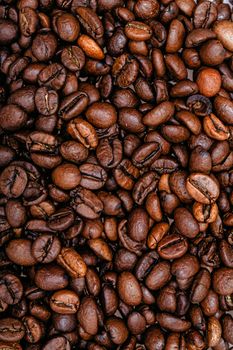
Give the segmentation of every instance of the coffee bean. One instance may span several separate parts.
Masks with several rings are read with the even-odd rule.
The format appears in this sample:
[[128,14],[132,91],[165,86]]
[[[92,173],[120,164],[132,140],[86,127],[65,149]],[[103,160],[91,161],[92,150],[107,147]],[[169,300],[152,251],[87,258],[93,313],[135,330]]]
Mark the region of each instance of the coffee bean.
[[17,36],[18,30],[17,26],[13,21],[1,18],[0,23],[0,30],[1,34],[0,37],[0,41],[1,45],[6,45],[11,43],[15,40]]
[[52,291],[65,288],[68,284],[68,276],[65,274],[65,270],[61,267],[57,265],[47,265],[44,267],[42,267],[36,272],[35,277],[35,282],[37,286],[43,290],[48,291]]
[[0,110],[0,118],[1,128],[7,131],[15,131],[23,127],[26,123],[28,119],[28,117],[26,113],[18,106],[13,104],[8,104],[10,105],[3,106]]
[[61,118],[65,120],[69,120],[82,113],[86,108],[88,104],[89,100],[87,94],[81,92],[76,93],[76,92],[67,96],[61,103],[59,110],[58,109],[58,114]]
[[106,327],[109,334],[110,338],[114,344],[119,345],[119,344],[123,344],[126,340],[128,336],[128,331],[126,326],[122,320],[122,319],[115,317],[111,317],[113,318],[109,318],[106,322]]
[[18,304],[21,299],[23,295],[23,287],[21,282],[19,278],[11,273],[7,273],[2,276],[1,275],[0,284],[0,288],[1,300],[9,305]]
[[159,313],[161,314],[157,314],[156,318],[160,325],[162,327],[168,330],[169,331],[178,332],[182,332],[186,331],[191,327],[191,323],[188,321],[179,319],[179,318],[171,314],[165,313]]
[[172,234],[164,237],[158,244],[158,254],[164,259],[168,259],[168,260],[172,259],[179,258],[185,254],[187,252],[188,248],[188,243],[186,239],[181,236],[177,234]]
[[76,13],[81,24],[85,29],[89,35],[91,35],[94,39],[98,39],[102,38],[103,34],[104,31],[103,26],[101,21],[97,15],[91,8],[78,6],[76,9]]
[[0,339],[1,341],[12,342],[17,342],[21,340],[24,336],[25,332],[25,329],[23,324],[20,320],[13,318],[9,318],[2,318],[0,321],[0,331],[1,329],[0,335]]
[[116,122],[117,118],[117,114],[115,109],[111,104],[107,103],[99,102],[95,102],[87,109],[86,113],[86,117],[89,122],[96,127],[101,128],[107,128],[111,126]]
[[57,33],[58,35],[63,41],[72,42],[76,40],[79,34],[80,30],[80,26],[78,21],[72,14],[68,13],[61,13],[63,12],[55,14],[55,15],[53,19],[53,23],[54,29]]
[[79,309],[77,314],[78,320],[80,324],[86,333],[93,335],[97,334],[100,318],[98,307],[96,303],[94,298],[87,296],[83,298]]
[[44,263],[49,263],[55,260],[58,255],[60,252],[61,248],[61,244],[58,238],[52,235],[46,234],[40,236],[33,242],[32,247],[32,254],[35,259],[39,262]]
[[61,165],[60,165],[55,169],[54,170],[52,174],[52,177],[54,184],[64,190],[70,190],[76,187],[80,183],[81,177],[79,169],[74,165],[70,163],[65,163]]
[[142,299],[142,294],[141,289],[139,283],[135,277],[129,272],[122,272],[119,276],[117,283],[118,287],[118,292],[120,297],[126,304],[135,306],[140,304]]
[[221,77],[218,71],[212,68],[206,68],[202,70],[201,70],[197,78],[197,82],[199,89],[200,93],[207,97],[211,97],[217,94],[219,91],[221,87]]
[[216,270],[213,276],[213,287],[216,292],[217,293],[221,295],[229,295],[231,294],[232,286],[231,279],[232,281],[232,269],[225,267],[219,268],[221,269]]
[[77,311],[79,307],[79,298],[77,294],[75,292],[67,290],[63,290],[61,291],[56,292],[51,296],[50,301],[50,306],[53,311],[58,313],[61,314],[75,314]]
[[216,201],[219,195],[219,185],[216,180],[207,175],[199,173],[193,173],[187,178],[186,183],[187,189],[190,195],[196,200],[201,203],[206,204],[211,204]]
[[39,85],[43,85],[55,90],[57,90],[61,89],[65,82],[66,78],[66,73],[64,67],[59,64],[55,63],[41,70],[38,76],[38,81]]
[[98,137],[96,132],[94,128],[91,124],[80,118],[75,118],[68,124],[67,128],[67,132],[75,139],[79,141],[87,148],[96,148],[98,144]]
[[86,265],[82,258],[74,249],[70,248],[62,248],[61,252],[60,253],[57,258],[57,262],[67,271],[69,275],[75,278],[85,276],[86,272]]
[[231,52],[233,49],[233,47],[231,41],[233,31],[233,27],[231,21],[225,20],[223,21],[217,22],[214,26],[214,32],[216,33],[217,37],[226,49],[230,50]]
[[18,238],[9,242],[9,243],[6,247],[6,253],[9,259],[15,263],[16,264],[24,266],[30,266],[34,265],[36,261],[31,253],[32,242],[30,240],[26,239],[22,239]]
[[171,278],[170,266],[169,262],[162,261],[164,262],[160,262],[156,265],[152,269],[147,277],[145,282],[147,287],[152,290],[158,290],[158,289],[163,287]]
[[122,54],[121,56],[116,59],[113,65],[112,70],[113,77],[116,79],[116,84],[121,88],[126,88],[130,86],[136,79],[138,75],[139,69],[139,65],[137,61],[128,54]]
[[50,115],[55,114],[58,108],[58,96],[55,90],[51,90],[45,87],[41,87],[36,91],[35,98],[35,102],[38,112],[44,115]]
[[104,53],[100,46],[97,43],[97,42],[90,37],[84,34],[80,36],[79,35],[78,44],[80,47],[88,57],[90,57],[94,59],[100,60],[104,59]]
[[32,54],[40,61],[47,61],[51,59],[54,55],[57,47],[57,41],[55,36],[53,33],[45,31],[37,35],[34,39],[32,43]]
[[62,349],[67,350],[71,350],[71,346],[69,342],[65,337],[61,336],[57,336],[49,340],[46,343],[43,347],[42,349],[44,350],[48,350],[52,348],[57,349],[61,348]]

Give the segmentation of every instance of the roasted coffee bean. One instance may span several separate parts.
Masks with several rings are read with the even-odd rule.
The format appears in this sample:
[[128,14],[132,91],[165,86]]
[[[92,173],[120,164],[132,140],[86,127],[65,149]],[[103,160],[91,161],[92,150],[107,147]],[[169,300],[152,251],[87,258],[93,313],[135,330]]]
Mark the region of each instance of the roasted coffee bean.
[[32,54],[40,61],[47,61],[51,59],[54,55],[56,51],[57,47],[57,42],[56,38],[54,34],[50,32],[45,31],[38,34],[37,34],[32,43]]
[[1,45],[6,45],[12,43],[16,38],[18,33],[18,29],[16,24],[11,20],[9,20],[1,18],[0,23],[0,33],[1,31],[0,41]]
[[38,270],[35,275],[35,282],[37,286],[43,290],[50,291],[52,291],[65,288],[68,284],[68,277],[65,273],[64,269],[57,265],[46,265]]
[[65,82],[66,78],[66,73],[64,68],[62,65],[55,63],[41,70],[38,76],[38,81],[39,85],[43,85],[55,90],[57,90],[61,89]]
[[11,240],[5,249],[7,254],[8,258],[16,264],[24,266],[30,266],[34,265],[36,261],[31,252],[32,242],[27,239],[19,238],[17,239]]
[[21,340],[24,337],[25,333],[25,329],[23,324],[20,320],[13,318],[9,318],[1,318],[0,323],[0,331],[1,329],[0,335],[0,339],[1,341],[12,342],[17,342]]
[[190,195],[196,200],[201,203],[206,204],[210,204],[214,203],[217,199],[219,195],[219,185],[217,181],[208,175],[203,174],[199,173],[192,173],[187,179],[186,183],[187,189]]
[[44,234],[35,239],[32,245],[32,254],[37,261],[43,263],[49,263],[55,260],[58,255],[60,252],[61,248],[61,244],[58,238],[55,236],[47,234]]
[[80,71],[84,66],[85,62],[85,56],[83,51],[77,46],[68,46],[63,49],[61,55],[61,60],[64,66],[71,71],[74,72]]
[[11,273],[7,273],[2,276],[1,275],[0,284],[0,288],[1,300],[9,305],[18,304],[21,299],[23,295],[23,287],[21,282],[19,278]]
[[36,91],[35,98],[35,102],[38,112],[44,115],[50,115],[55,114],[58,108],[58,96],[55,90],[51,90],[46,87],[41,87]]
[[64,289],[64,290],[56,292],[51,296],[50,301],[50,306],[53,311],[60,314],[75,314],[77,311],[79,307],[79,299],[78,295],[74,292],[69,290]]
[[128,54],[122,54],[121,56],[116,59],[113,65],[112,70],[113,77],[116,79],[116,84],[121,88],[126,88],[130,86],[136,79],[138,75],[139,71],[139,64],[137,60],[132,57]]
[[96,148],[98,144],[98,137],[96,131],[92,125],[86,121],[80,118],[74,118],[69,124],[68,122],[67,131],[71,136],[73,138],[79,141],[87,148]]
[[117,114],[115,108],[108,103],[99,102],[95,102],[90,106],[86,112],[86,117],[89,122],[93,125],[98,128],[107,128],[111,126],[116,122],[117,118]]
[[3,130],[10,131],[12,132],[24,127],[28,119],[28,117],[24,110],[20,107],[16,105],[12,104],[7,104],[9,105],[3,106],[0,110],[0,119],[1,127]]
[[64,12],[61,12],[54,15],[53,20],[53,26],[55,31],[58,35],[63,41],[72,42],[76,40],[79,34],[80,30],[80,26],[78,20],[72,14]]
[[58,111],[58,116],[65,120],[69,120],[81,114],[86,108],[88,104],[89,100],[87,94],[82,92],[76,92],[67,96],[62,102]]
[[103,26],[101,21],[97,15],[91,8],[78,6],[76,9],[76,13],[81,24],[84,27],[88,34],[90,34],[94,39],[98,39],[102,38],[103,34],[104,31]]
[[187,252],[188,248],[188,243],[186,239],[181,236],[177,234],[172,234],[164,237],[158,244],[158,253],[163,259],[167,259],[167,260],[179,258],[185,254]]

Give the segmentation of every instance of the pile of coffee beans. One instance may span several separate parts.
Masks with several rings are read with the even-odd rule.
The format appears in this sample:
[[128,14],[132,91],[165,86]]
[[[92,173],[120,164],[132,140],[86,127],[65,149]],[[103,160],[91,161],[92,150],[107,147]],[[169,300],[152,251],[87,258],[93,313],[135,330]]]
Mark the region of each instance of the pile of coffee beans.
[[202,350],[206,349],[225,350],[233,349],[233,273],[233,27],[231,5],[218,0],[0,0],[0,350]]

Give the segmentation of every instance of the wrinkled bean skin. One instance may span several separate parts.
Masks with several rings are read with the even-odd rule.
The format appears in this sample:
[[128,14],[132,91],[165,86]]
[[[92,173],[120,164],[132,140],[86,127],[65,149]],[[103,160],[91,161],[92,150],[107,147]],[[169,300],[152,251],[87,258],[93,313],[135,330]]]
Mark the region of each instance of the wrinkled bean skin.
[[0,0],[0,350],[230,350],[233,345],[233,212],[233,40],[232,1],[222,0]]

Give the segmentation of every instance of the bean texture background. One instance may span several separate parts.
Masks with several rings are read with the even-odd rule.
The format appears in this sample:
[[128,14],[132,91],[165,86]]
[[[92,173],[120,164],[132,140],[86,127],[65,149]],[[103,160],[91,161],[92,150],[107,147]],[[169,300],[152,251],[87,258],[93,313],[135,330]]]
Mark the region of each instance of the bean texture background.
[[232,3],[220,0],[0,0],[0,350],[233,350],[233,73],[233,38]]

